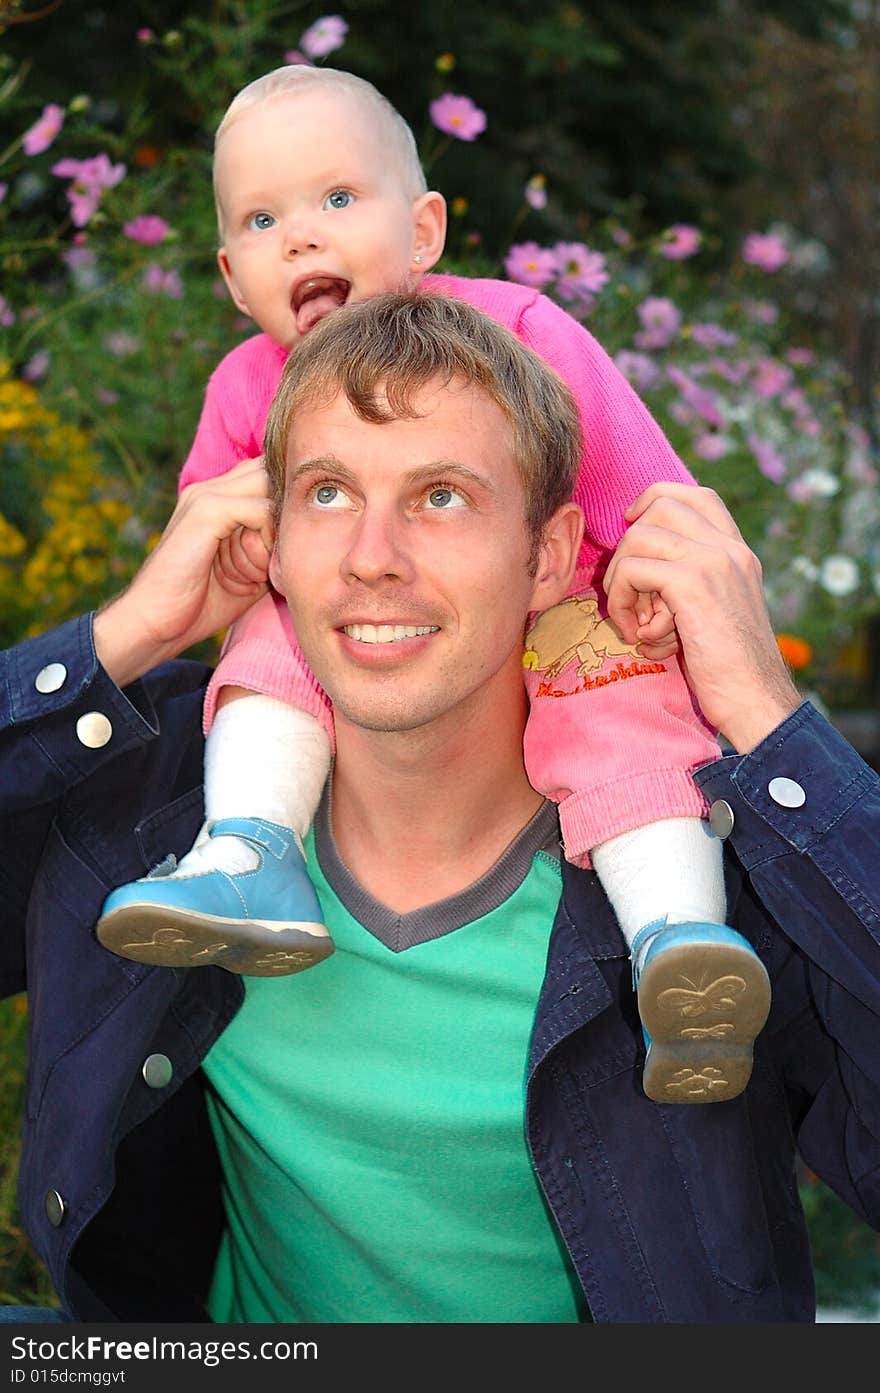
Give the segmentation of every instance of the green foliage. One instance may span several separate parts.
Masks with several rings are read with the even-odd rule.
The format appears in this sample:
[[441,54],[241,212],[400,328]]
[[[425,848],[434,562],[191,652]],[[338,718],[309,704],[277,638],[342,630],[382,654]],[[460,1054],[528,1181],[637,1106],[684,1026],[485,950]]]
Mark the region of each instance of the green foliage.
[[27,1016],[24,997],[14,997],[0,1002],[0,1059],[2,1063],[3,1087],[0,1091],[0,1182],[0,1304],[58,1306],[58,1301],[45,1269],[34,1253],[21,1227],[16,1197],[19,1154],[19,1140],[24,1089],[27,1024]]
[[866,1226],[854,1223],[851,1212],[838,1197],[813,1175],[808,1172],[800,1187],[801,1197],[808,1223],[816,1276],[817,1300],[820,1306],[831,1309],[840,1308],[849,1309],[858,1315],[877,1317],[880,1300],[880,1236]]

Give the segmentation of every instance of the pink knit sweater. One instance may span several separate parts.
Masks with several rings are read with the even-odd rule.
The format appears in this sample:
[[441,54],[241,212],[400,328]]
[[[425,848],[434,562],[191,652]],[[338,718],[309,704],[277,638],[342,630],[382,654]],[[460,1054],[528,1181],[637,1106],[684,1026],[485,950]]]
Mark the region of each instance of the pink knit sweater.
[[[640,661],[637,653],[600,646],[608,631],[596,626],[589,606],[571,604],[562,614],[573,653],[559,672],[544,650],[548,630],[535,628],[526,678],[531,703],[524,744],[527,772],[535,788],[558,801],[567,858],[589,866],[589,850],[613,835],[664,817],[705,814],[705,803],[689,772],[719,754],[714,735],[697,710],[674,658],[657,665]],[[623,510],[647,485],[660,479],[694,483],[653,417],[594,337],[565,311],[537,291],[506,281],[429,275],[423,290],[457,296],[508,327],[564,379],[578,403],[586,445],[574,495],[587,520],[575,591],[592,588],[625,528]],[[286,360],[286,351],[261,333],[246,340],[227,354],[211,376],[193,446],[180,476],[179,487],[224,473],[242,459],[260,455],[266,418]],[[234,684],[287,700],[317,715],[333,738],[332,708],[300,652],[282,601],[268,597],[250,610],[229,633],[205,703],[205,728],[210,728],[220,687]]]

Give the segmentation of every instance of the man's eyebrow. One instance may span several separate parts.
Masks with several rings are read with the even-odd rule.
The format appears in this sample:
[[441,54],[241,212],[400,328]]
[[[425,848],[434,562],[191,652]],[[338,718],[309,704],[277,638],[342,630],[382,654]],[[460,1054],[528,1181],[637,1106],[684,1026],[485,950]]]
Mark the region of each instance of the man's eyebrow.
[[440,459],[413,469],[406,477],[408,483],[415,486],[421,483],[426,483],[441,477],[446,480],[458,479],[463,483],[475,485],[491,493],[496,493],[496,486],[490,478],[475,471],[455,460]]
[[333,453],[309,458],[289,466],[287,480],[288,484],[292,484],[298,479],[307,474],[332,471],[335,476],[350,479],[354,477],[351,472]]
[[[458,479],[463,483],[469,483],[494,494],[497,490],[495,483],[488,477],[473,470],[457,461],[442,458],[414,468],[402,477],[407,486],[413,487],[441,478],[448,480]],[[332,453],[305,459],[289,467],[288,485],[309,474],[327,472],[344,481],[356,481],[356,474]]]

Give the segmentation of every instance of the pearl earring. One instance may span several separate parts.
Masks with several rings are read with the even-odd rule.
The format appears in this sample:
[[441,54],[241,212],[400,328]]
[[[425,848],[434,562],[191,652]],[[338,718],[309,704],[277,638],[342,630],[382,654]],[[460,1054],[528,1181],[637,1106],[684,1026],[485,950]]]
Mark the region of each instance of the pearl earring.
[[421,264],[422,260],[421,254],[417,253],[413,255],[413,261],[417,264]]

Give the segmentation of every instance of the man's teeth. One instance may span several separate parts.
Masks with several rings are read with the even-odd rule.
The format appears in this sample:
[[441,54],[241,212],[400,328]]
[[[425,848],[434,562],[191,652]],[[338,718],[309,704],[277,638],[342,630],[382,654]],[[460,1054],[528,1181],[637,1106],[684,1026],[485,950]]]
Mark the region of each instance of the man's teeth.
[[353,624],[344,626],[344,632],[351,638],[358,641],[375,644],[379,643],[383,644],[426,635],[438,631],[438,626],[430,626]]

